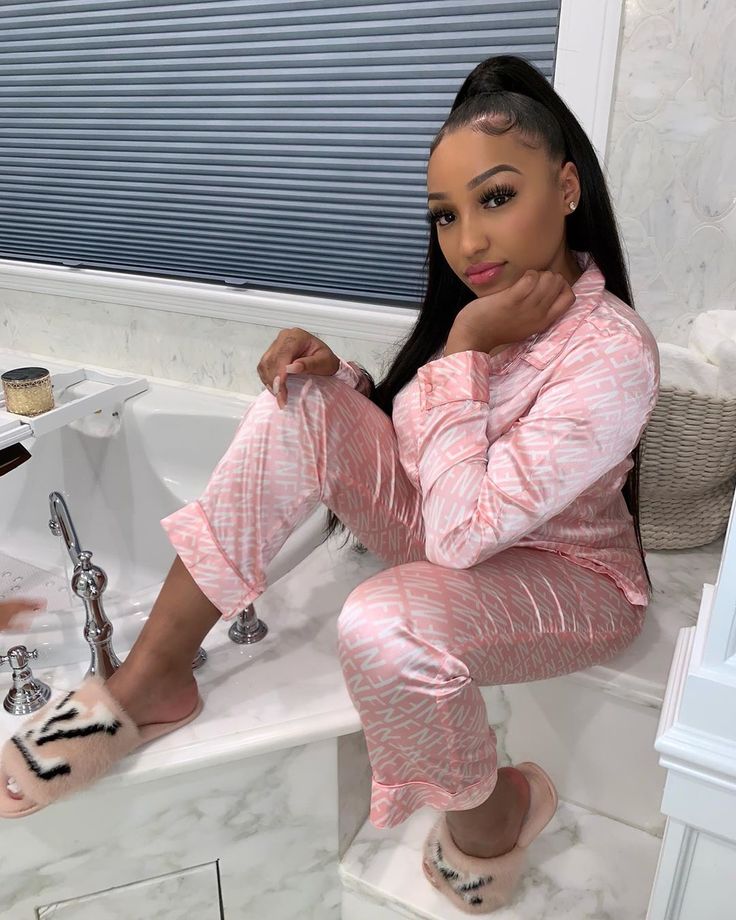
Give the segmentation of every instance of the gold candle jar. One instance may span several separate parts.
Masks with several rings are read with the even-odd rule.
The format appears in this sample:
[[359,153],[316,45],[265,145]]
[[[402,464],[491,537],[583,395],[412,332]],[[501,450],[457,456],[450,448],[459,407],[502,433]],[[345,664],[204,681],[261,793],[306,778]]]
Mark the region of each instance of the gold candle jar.
[[8,412],[28,417],[37,416],[54,408],[54,401],[50,374],[47,369],[38,367],[27,367],[14,369],[3,373],[1,378],[6,404],[6,408]]

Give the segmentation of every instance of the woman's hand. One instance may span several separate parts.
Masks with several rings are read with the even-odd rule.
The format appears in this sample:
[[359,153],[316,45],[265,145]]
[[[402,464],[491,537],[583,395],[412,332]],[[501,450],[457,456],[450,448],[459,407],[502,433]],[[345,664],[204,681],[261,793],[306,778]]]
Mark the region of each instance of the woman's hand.
[[330,376],[336,373],[339,368],[339,359],[324,342],[299,327],[280,331],[273,343],[262,356],[257,366],[257,372],[262,382],[276,397],[279,408],[283,409],[287,398],[286,381],[288,373],[305,373],[323,376]]
[[538,272],[529,270],[509,288],[474,300],[459,312],[453,324],[444,354],[465,350],[476,350],[488,353],[501,346],[521,341],[534,334],[545,330],[571,307],[575,300],[573,291],[562,275],[547,271]]
[[[40,600],[36,600],[25,598],[19,598],[18,600],[12,601],[0,601],[0,631],[10,625],[23,625],[23,618],[21,614],[35,612],[44,608],[44,602]],[[16,622],[19,617],[21,622]]]

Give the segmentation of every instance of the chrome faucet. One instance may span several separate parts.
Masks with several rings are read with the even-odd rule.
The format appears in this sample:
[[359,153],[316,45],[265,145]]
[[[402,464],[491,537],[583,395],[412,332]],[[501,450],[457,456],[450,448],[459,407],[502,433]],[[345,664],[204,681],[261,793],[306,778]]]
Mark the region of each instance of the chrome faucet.
[[80,543],[65,500],[59,492],[53,492],[49,494],[50,514],[49,528],[53,534],[62,537],[74,567],[71,582],[72,589],[83,601],[86,612],[84,636],[91,649],[91,662],[86,676],[97,675],[106,681],[121,664],[112,647],[113,627],[103,608],[102,597],[108,581],[106,574],[99,566],[92,564],[92,553],[81,549]]
[[[51,492],[49,496],[50,512],[49,528],[54,535],[62,537],[74,567],[71,582],[72,591],[83,600],[86,612],[84,636],[91,649],[91,662],[86,676],[98,675],[106,681],[121,664],[112,647],[113,626],[103,608],[102,597],[108,582],[106,574],[99,566],[92,564],[92,553],[82,549],[66,501],[59,492]],[[207,653],[200,647],[192,663],[193,670],[199,667],[207,660]]]

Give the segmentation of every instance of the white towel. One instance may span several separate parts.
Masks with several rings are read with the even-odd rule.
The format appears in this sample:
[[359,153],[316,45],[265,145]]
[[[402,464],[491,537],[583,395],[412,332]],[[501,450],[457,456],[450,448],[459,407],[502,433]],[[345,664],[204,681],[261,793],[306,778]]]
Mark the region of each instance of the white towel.
[[692,327],[689,339],[689,349],[710,364],[718,368],[717,395],[736,395],[736,309],[718,309],[703,312],[696,317]]
[[727,396],[731,397],[736,396],[736,340],[728,339],[721,342],[716,352],[718,368],[718,396]]
[[690,349],[667,343],[658,343],[660,359],[661,385],[672,386],[685,390],[691,390],[706,395],[717,395],[719,369],[706,361],[700,356]]
[[717,354],[720,343],[725,339],[736,340],[736,309],[720,309],[701,312],[695,319],[689,337],[689,347],[707,361],[713,364],[718,364]]

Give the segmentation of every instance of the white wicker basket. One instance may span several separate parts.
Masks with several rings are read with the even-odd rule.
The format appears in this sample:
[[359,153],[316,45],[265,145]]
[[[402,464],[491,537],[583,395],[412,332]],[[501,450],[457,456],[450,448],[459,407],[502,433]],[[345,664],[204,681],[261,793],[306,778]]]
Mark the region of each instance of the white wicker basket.
[[657,404],[642,438],[640,458],[640,524],[644,549],[677,549],[701,546],[718,538],[726,532],[736,481],[736,398],[718,398],[662,385]]

